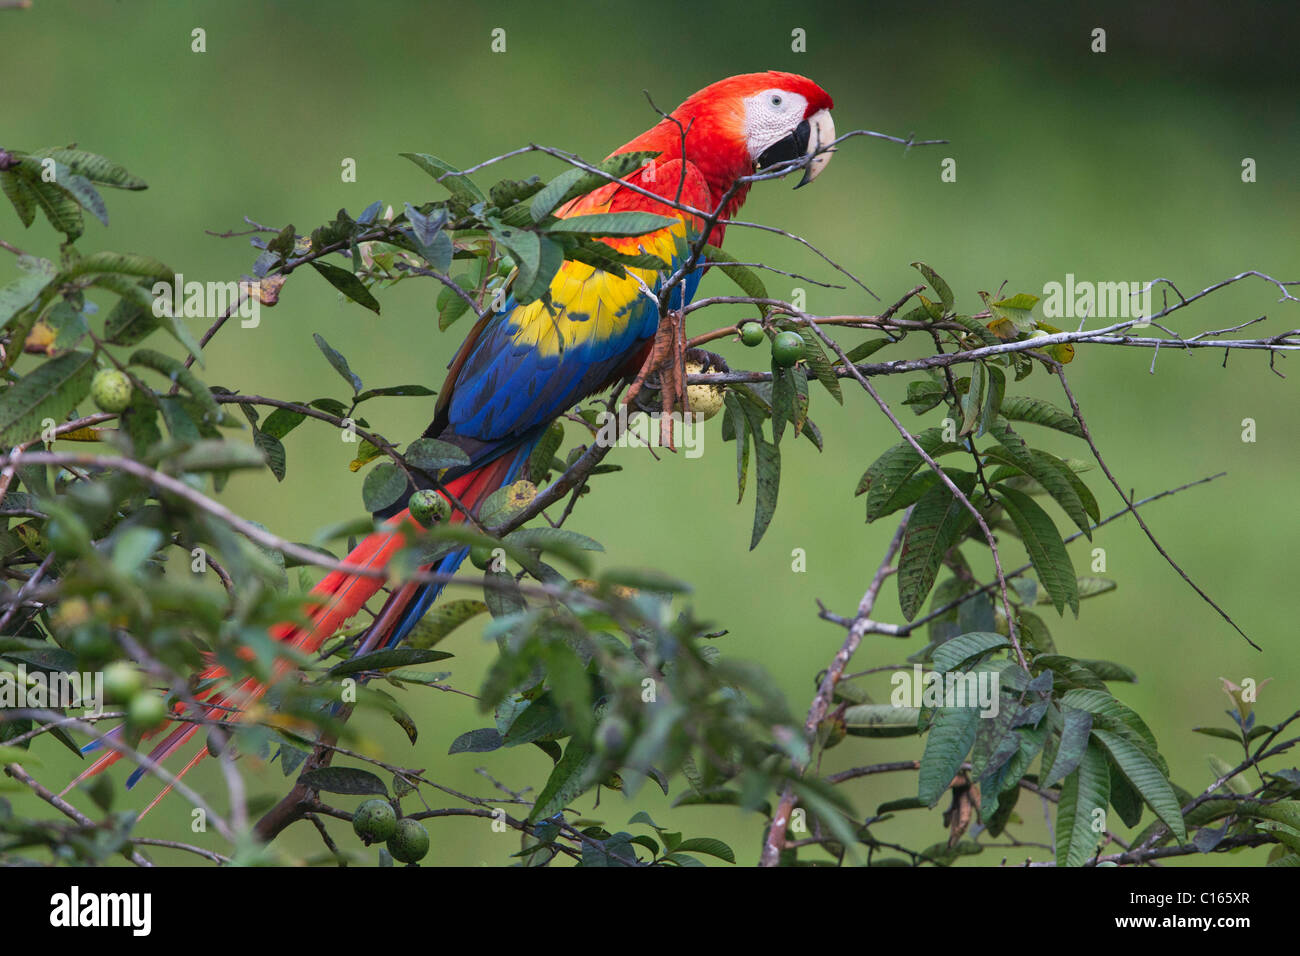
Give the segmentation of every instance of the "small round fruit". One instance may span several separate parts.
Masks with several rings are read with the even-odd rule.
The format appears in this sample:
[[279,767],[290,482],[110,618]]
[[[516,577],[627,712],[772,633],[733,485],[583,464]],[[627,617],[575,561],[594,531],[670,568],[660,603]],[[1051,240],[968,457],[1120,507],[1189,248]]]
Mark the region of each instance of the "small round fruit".
[[743,324],[740,328],[740,337],[743,344],[749,347],[755,347],[761,344],[765,340],[766,336],[760,323],[752,321]]
[[366,845],[376,842],[387,841],[397,833],[398,822],[395,810],[389,802],[375,797],[362,803],[355,812],[352,819],[353,829]]
[[168,712],[164,700],[153,692],[142,690],[131,697],[127,707],[126,721],[129,728],[138,732],[144,732],[155,729],[166,721]]
[[135,667],[123,661],[115,661],[107,666],[104,671],[103,680],[104,691],[107,697],[116,702],[128,702],[143,688],[143,680],[141,674]]
[[450,516],[450,507],[444,498],[433,490],[425,489],[416,491],[410,498],[408,504],[412,518],[424,527],[429,527],[436,522],[445,522]]
[[119,413],[123,411],[130,405],[133,388],[131,381],[126,374],[116,369],[101,369],[94,376],[91,386],[91,393],[96,406],[104,412]]
[[415,863],[427,856],[430,846],[430,839],[427,829],[418,821],[408,817],[397,821],[395,833],[387,840],[387,849],[394,859],[403,863]]
[[777,335],[772,345],[772,356],[775,363],[779,366],[788,368],[793,366],[804,356],[804,341],[798,333],[791,331],[783,331]]
[[486,544],[474,545],[470,550],[470,559],[472,564],[480,570],[487,571],[491,569],[494,561],[494,547]]
[[[719,385],[697,384],[687,386],[687,394],[691,412],[703,420],[711,419],[724,407],[725,387]],[[701,374],[704,370],[703,363],[691,361],[686,363],[685,369],[688,374]]]
[[98,622],[91,622],[77,629],[71,639],[71,648],[83,664],[97,664],[111,659],[118,652],[119,647],[106,626]]

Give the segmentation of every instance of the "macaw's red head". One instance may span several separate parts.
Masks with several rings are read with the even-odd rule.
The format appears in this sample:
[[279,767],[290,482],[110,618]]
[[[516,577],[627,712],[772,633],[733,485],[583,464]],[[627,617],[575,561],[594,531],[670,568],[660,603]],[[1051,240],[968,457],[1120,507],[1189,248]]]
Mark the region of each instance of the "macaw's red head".
[[[686,129],[685,158],[699,169],[708,184],[715,206],[738,178],[783,161],[818,152],[835,140],[835,129],[829,112],[833,104],[830,95],[813,81],[797,74],[772,71],[727,77],[693,94],[662,122],[615,152],[649,149],[660,150],[659,163],[682,157],[682,128]],[[829,163],[830,152],[822,152],[807,165],[799,187],[815,179]],[[738,190],[722,214],[728,218],[742,204],[749,186]]]

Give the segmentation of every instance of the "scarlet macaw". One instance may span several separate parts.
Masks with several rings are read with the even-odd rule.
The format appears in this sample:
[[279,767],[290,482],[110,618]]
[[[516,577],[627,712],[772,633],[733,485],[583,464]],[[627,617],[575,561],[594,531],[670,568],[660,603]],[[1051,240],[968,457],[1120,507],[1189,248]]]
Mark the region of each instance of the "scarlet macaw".
[[[633,376],[643,364],[659,324],[658,308],[642,290],[641,281],[657,292],[663,279],[655,270],[628,268],[638,278],[622,277],[567,259],[549,286],[553,314],[540,299],[520,306],[513,297],[475,324],[454,359],[425,436],[454,444],[466,452],[471,463],[444,471],[439,482],[473,513],[491,492],[515,480],[550,423],[581,400]],[[834,141],[831,97],[813,81],[795,74],[771,71],[728,77],[693,94],[667,118],[610,154],[650,150],[659,156],[623,179],[662,199],[711,213],[740,178],[772,164],[819,152]],[[682,240],[693,238],[703,225],[699,218],[613,181],[575,199],[557,214],[563,217],[605,212],[644,211],[675,218],[676,224],[649,235],[601,240],[623,253],[643,250],[679,268]],[[304,653],[313,653],[380,589],[381,578],[335,572],[326,575],[312,592],[316,601],[304,626],[282,624],[273,630],[274,637]],[[394,590],[357,647],[358,654],[398,645],[435,601],[443,585],[408,583]],[[405,508],[387,517],[385,528],[367,537],[347,556],[347,564],[382,569],[405,544],[415,522]],[[237,720],[241,708],[261,697],[266,688],[249,679],[207,697],[207,720]],[[176,726],[149,755],[161,763],[195,735],[202,725],[191,722]],[[692,298],[703,271],[697,268],[672,294],[673,309]],[[460,549],[428,568],[445,575],[455,572],[468,552]],[[730,219],[745,200],[748,183],[728,198],[720,218]],[[800,186],[817,177],[830,158],[822,151],[807,166]],[[85,779],[115,762],[119,754],[109,751],[76,779]],[[715,224],[708,241],[720,247],[727,226]],[[201,676],[205,680],[224,678],[224,669],[213,664]],[[182,776],[208,752],[203,747],[181,772]],[[136,770],[127,783],[132,786],[144,771]],[[453,506],[451,520],[465,520]]]

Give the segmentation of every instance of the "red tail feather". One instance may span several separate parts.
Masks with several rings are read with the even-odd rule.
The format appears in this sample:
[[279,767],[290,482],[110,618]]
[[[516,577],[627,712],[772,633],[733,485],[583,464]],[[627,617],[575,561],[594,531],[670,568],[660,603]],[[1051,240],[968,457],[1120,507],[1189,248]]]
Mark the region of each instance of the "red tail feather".
[[[272,637],[302,653],[312,654],[362,608],[383,586],[385,577],[333,570],[314,587],[310,595],[316,599],[307,611],[308,625],[281,624],[271,628]],[[344,559],[346,564],[366,569],[383,569],[406,544],[408,533],[418,529],[406,509],[389,519],[384,530],[369,535]],[[472,511],[504,482],[514,467],[516,455],[508,454],[446,485],[449,492]],[[260,699],[270,686],[246,678],[233,688],[214,688],[197,699],[208,706],[203,716],[205,722],[241,720],[243,709]],[[180,749],[204,727],[203,723],[187,722],[174,727],[148,756],[159,764]],[[121,754],[109,749],[67,786],[63,793],[117,762]],[[379,619],[359,654],[376,647],[394,622]],[[227,677],[227,670],[214,662],[199,675],[202,682]],[[279,681],[292,666],[288,660],[277,659],[271,682]],[[207,755],[204,747],[175,775],[178,780]],[[169,784],[140,815],[147,813],[172,788]],[[451,521],[462,522],[465,516],[453,505]],[[403,589],[413,591],[418,585],[407,585]],[[399,608],[405,602],[393,602]],[[184,706],[177,704],[178,714]]]

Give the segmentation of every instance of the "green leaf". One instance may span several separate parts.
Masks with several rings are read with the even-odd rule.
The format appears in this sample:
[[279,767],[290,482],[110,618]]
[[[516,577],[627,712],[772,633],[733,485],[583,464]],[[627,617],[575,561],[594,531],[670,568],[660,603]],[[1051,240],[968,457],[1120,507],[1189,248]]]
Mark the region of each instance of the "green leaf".
[[0,393],[0,445],[7,447],[34,440],[39,437],[43,420],[49,418],[60,423],[88,394],[95,370],[93,353],[75,350],[45,362]]
[[353,272],[319,260],[311,260],[309,264],[345,297],[380,315],[380,305],[364,284]]
[[149,279],[170,284],[175,280],[175,274],[171,267],[153,258],[141,255],[101,251],[85,256],[62,270],[61,279],[65,281],[72,278],[98,273],[119,274],[141,279]]
[[563,424],[559,421],[554,421],[544,432],[529,458],[528,479],[535,485],[540,486],[552,469],[551,464],[563,441],[565,432]]
[[780,479],[781,463],[779,448],[774,444],[766,441],[761,435],[754,435],[754,443],[756,454],[756,480],[755,513],[750,549],[754,549],[762,539],[773,517],[777,503]]
[[940,298],[945,312],[951,312],[955,301],[952,291],[947,282],[940,277],[932,268],[923,262],[915,261],[909,264],[918,269],[931,287]]
[[380,511],[399,500],[407,490],[408,482],[407,476],[390,461],[384,461],[373,467],[365,477],[362,490],[364,507],[369,511],[374,512]]
[[313,333],[313,339],[330,364],[338,373],[353,389],[354,394],[359,393],[362,387],[362,381],[351,369],[345,357],[340,353],[331,347],[319,333]]
[[283,408],[275,408],[262,425],[262,431],[266,434],[277,439],[281,439],[305,420],[307,416],[300,412]]
[[357,768],[335,767],[327,767],[302,772],[299,782],[316,790],[347,795],[365,795],[370,794],[388,796],[387,787],[379,777],[372,773]]
[[570,740],[560,761],[553,769],[528,818],[530,822],[546,819],[562,811],[569,803],[595,784],[595,770],[600,766],[600,758],[596,753],[576,740]]
[[650,213],[649,212],[627,212],[599,213],[574,216],[558,220],[547,227],[549,233],[574,233],[610,237],[632,237],[641,236],[663,229],[678,225],[680,220]]
[[186,389],[202,409],[205,422],[214,425],[222,421],[226,417],[209,389],[184,363],[169,355],[150,349],[141,349],[134,352],[129,359],[129,364],[143,366],[164,375],[171,381]]
[[600,543],[589,537],[563,528],[537,527],[518,529],[505,536],[502,540],[512,546],[532,551],[553,553],[586,570],[591,565],[583,552],[603,552],[604,548]]
[[254,430],[253,437],[255,446],[262,452],[266,459],[266,464],[278,481],[283,481],[286,473],[286,454],[282,443],[276,438],[260,430]]
[[144,180],[129,173],[125,168],[101,155],[81,150],[61,148],[47,148],[33,152],[32,155],[39,158],[49,157],[66,166],[75,173],[97,184],[130,190],[142,190],[148,187]]
[[487,611],[487,606],[483,601],[468,599],[459,599],[439,603],[429,610],[416,625],[407,640],[408,644],[416,648],[431,648],[461,625],[478,615]]
[[423,664],[451,658],[455,656],[447,652],[409,647],[397,647],[373,652],[348,659],[331,667],[327,673],[333,678],[366,671],[375,671]]
[[29,228],[34,221],[37,199],[34,193],[13,170],[0,170],[0,189],[10,201],[24,226]]
[[84,222],[80,205],[75,198],[54,183],[45,182],[40,179],[38,174],[34,177],[30,175],[30,170],[23,170],[23,184],[53,228],[65,234],[69,241],[78,238],[84,232]]
[[[706,243],[702,248],[701,257],[707,262],[714,263],[747,297],[760,300],[770,298],[764,283],[756,270],[741,264],[732,256],[720,248]],[[760,313],[766,316],[771,307],[765,303],[757,304]]]
[[[897,579],[901,609],[906,621],[914,620],[934,582],[945,555],[972,521],[972,516],[964,504],[944,485],[935,485],[918,500],[908,522],[898,562]],[[970,472],[948,471],[949,478],[967,496],[973,490],[976,479]]]
[[1180,805],[1168,780],[1155,763],[1151,760],[1131,741],[1122,735],[1094,727],[1091,735],[1104,746],[1129,782],[1181,843],[1186,841],[1187,836]]
[[1081,761],[1088,746],[1092,725],[1092,715],[1088,711],[1066,705],[1062,705],[1061,709],[1063,724],[1053,760],[1048,768],[1045,756],[1042,777],[1040,783],[1043,788],[1049,788],[1073,773]]
[[368,389],[355,397],[356,404],[378,397],[420,397],[436,395],[435,391],[424,386],[409,384]]
[[1157,751],[1157,743],[1154,734],[1138,713],[1121,702],[1107,691],[1083,688],[1069,690],[1061,698],[1062,704],[1088,711],[1096,717],[1103,718],[1111,722],[1107,727],[1114,730],[1116,724],[1137,734],[1140,739],[1153,753]]
[[171,461],[176,469],[183,472],[226,471],[233,469],[266,467],[267,463],[263,453],[255,447],[240,442],[219,440],[198,440]]
[[421,438],[412,442],[403,455],[408,464],[428,472],[436,472],[442,469],[457,466],[466,466],[470,464],[469,456],[458,446],[432,438]]
[[23,270],[23,274],[0,289],[0,330],[7,326],[13,317],[37,300],[56,275],[57,271],[53,263],[46,259],[23,255],[18,260],[19,268]]
[[[466,175],[449,175],[439,181],[454,196],[470,205],[485,201],[485,197],[479,189]],[[459,170],[442,160],[429,154],[404,152],[399,155],[410,160],[431,176],[437,179],[447,173],[459,173]]]
[[920,768],[918,784],[918,798],[932,808],[947,790],[974,743],[979,721],[979,709],[971,707],[943,708],[936,709],[934,721],[927,735],[925,748]]
[[[849,350],[845,354],[850,363],[858,363],[894,341],[888,338],[877,338],[867,340]],[[939,390],[939,395],[935,403],[941,398],[943,386],[939,386],[935,383]],[[841,360],[837,358],[834,364],[838,366]],[[909,398],[911,394],[911,382],[909,388]],[[903,404],[911,404],[906,400]]]
[[[867,521],[871,521],[906,506],[897,504],[898,495],[907,481],[923,464],[923,460],[910,443],[904,441],[891,447],[874,462],[863,475],[857,487],[856,494],[867,493]],[[944,441],[942,428],[930,428],[914,435],[916,442],[932,459],[962,449],[962,444]]]
[[28,183],[38,182],[43,185],[57,187],[69,195],[83,208],[90,212],[104,225],[108,226],[108,217],[105,202],[89,180],[77,174],[66,164],[53,160],[54,177],[52,182],[45,182],[43,178],[44,160],[52,157],[38,158],[30,155],[20,160],[18,167]]
[[1026,396],[1014,396],[1004,399],[1000,414],[1007,419],[1026,422],[1054,429],[1080,438],[1084,438],[1082,430],[1072,414],[1048,402]]
[[1110,801],[1110,780],[1106,755],[1094,744],[1088,744],[1076,770],[1068,777],[1063,785],[1057,813],[1055,851],[1057,866],[1081,867],[1095,855],[1102,834],[1092,828],[1096,809],[1105,810]]
[[1002,445],[984,450],[986,458],[1010,464],[1035,480],[1061,507],[1087,537],[1091,539],[1092,527],[1089,521],[1090,513],[1097,510],[1097,501],[1064,461],[1038,449],[1028,449],[1013,432],[995,425],[991,432]]
[[[469,304],[464,297],[455,294],[449,287],[445,286],[440,292],[435,303],[439,316],[438,323],[440,331],[444,331],[469,310]],[[453,276],[453,282],[464,291],[471,294],[475,291],[476,283],[466,275]]]
[[955,637],[943,643],[934,652],[932,658],[933,669],[941,673],[965,668],[961,666],[995,648],[1009,646],[1009,640],[998,633],[980,632],[972,632]]
[[984,409],[985,393],[988,376],[983,362],[975,362],[972,366],[972,373],[969,386],[961,398],[960,407],[963,417],[962,425],[958,437],[969,435],[974,430]]
[[1070,557],[1052,520],[1030,497],[1003,485],[997,485],[999,498],[1018,531],[1041,582],[1049,594],[1058,613],[1063,613],[1063,608],[1069,605],[1077,617],[1079,601],[1075,576]]
[[985,395],[978,418],[977,436],[982,436],[986,434],[992,424],[996,422],[1004,399],[1006,382],[1005,375],[1000,368],[990,365],[984,366],[988,379],[985,391]]
[[734,851],[726,843],[714,838],[691,838],[683,841],[674,849],[673,853],[691,852],[700,853],[718,858],[730,863],[736,863]]
[[[567,170],[548,182],[545,187],[533,196],[529,204],[529,211],[533,221],[539,223],[557,208],[572,199],[608,184],[610,180],[606,177],[577,168]],[[622,179],[645,164],[648,160],[658,155],[658,151],[638,151],[617,154],[594,166],[613,177]]]
[[500,749],[503,745],[502,737],[496,728],[482,728],[461,734],[452,743],[448,751],[449,755],[460,753],[479,753],[490,752]]
[[1002,340],[995,335],[984,325],[979,321],[969,316],[957,314],[949,316],[948,320],[960,325],[976,336],[980,341],[980,347],[990,347],[1002,344]]
[[919,708],[897,707],[892,704],[858,704],[846,708],[844,715],[847,731],[851,736],[876,737],[887,737],[910,736],[919,733],[918,721],[920,714]]

